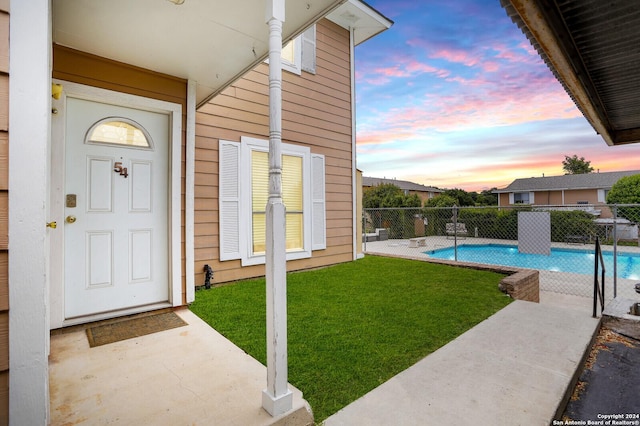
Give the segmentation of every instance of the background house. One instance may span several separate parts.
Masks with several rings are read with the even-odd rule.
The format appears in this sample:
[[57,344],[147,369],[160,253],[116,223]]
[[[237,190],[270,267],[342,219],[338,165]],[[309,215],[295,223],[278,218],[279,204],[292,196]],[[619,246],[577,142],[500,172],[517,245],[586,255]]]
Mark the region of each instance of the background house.
[[498,206],[505,206],[525,204],[534,205],[571,206],[591,212],[595,215],[605,218],[612,217],[609,209],[602,206],[606,201],[606,196],[611,188],[621,177],[640,174],[640,170],[598,173],[571,174],[556,176],[524,178],[515,180],[505,188],[492,191],[498,195]]
[[382,178],[368,177],[363,177],[363,184],[362,182],[363,189],[383,184],[392,184],[404,191],[405,195],[409,195],[416,194],[421,200],[423,204],[430,199],[431,199],[445,191],[437,188],[414,183],[409,181]]

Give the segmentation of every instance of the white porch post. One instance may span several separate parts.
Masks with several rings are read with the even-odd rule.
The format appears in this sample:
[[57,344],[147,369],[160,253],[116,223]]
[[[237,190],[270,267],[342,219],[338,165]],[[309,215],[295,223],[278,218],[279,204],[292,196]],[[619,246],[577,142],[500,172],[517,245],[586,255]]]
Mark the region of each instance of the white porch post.
[[282,24],[284,20],[285,0],[267,0],[266,21],[269,26],[269,104],[270,108],[269,163],[269,196],[266,208],[266,245],[267,357],[267,387],[263,392],[263,408],[273,416],[281,415],[292,409],[292,392],[288,389],[287,340],[286,258],[285,235],[285,208],[282,198],[281,176],[282,172],[281,143],[282,84],[281,73]]
[[48,217],[48,148],[50,144],[51,102],[51,20],[49,0],[11,1],[9,105],[9,157],[11,161],[9,181],[9,237],[10,245],[9,270],[9,425],[47,425],[49,420],[49,378],[48,363],[49,341],[49,321],[48,232],[64,232],[60,229],[45,228],[46,223],[56,219]]

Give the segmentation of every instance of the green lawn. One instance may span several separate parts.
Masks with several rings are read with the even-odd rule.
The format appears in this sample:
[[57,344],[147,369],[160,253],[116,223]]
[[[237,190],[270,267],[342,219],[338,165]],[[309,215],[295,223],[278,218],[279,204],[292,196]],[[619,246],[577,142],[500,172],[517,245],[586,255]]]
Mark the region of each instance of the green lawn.
[[[319,422],[453,339],[507,305],[511,300],[497,289],[503,274],[402,259],[368,256],[363,259],[322,269],[288,274],[288,342],[289,382],[301,390],[313,409],[315,420]],[[265,296],[265,279],[254,279],[197,292],[191,310],[217,330],[262,363],[266,365]]]

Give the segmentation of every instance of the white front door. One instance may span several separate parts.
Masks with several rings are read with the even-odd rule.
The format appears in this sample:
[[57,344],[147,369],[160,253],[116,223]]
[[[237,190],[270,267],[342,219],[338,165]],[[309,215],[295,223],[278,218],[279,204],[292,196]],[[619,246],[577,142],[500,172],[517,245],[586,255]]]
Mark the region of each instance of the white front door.
[[169,114],[68,97],[65,111],[64,211],[64,230],[64,318],[69,319],[138,307],[170,301],[169,233],[169,147],[171,123]]

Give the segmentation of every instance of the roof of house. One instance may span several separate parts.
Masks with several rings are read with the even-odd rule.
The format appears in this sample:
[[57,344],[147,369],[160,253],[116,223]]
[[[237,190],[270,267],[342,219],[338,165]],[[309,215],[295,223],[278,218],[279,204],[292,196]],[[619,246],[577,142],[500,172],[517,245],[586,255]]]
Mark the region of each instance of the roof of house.
[[503,6],[510,17],[521,29],[593,127],[609,145],[615,145],[640,142],[640,114],[638,114],[640,102],[640,50],[636,48],[640,43],[640,9],[635,1],[570,0],[500,0]]
[[392,184],[399,187],[400,189],[405,190],[423,192],[435,192],[440,193],[445,191],[434,187],[426,186],[418,184],[408,181],[392,179],[369,177],[362,177],[363,187],[370,187],[379,185],[384,184]]
[[599,173],[571,174],[556,176],[524,178],[515,180],[505,188],[494,190],[493,193],[506,193],[524,191],[536,191],[590,189],[609,189],[622,177],[640,174],[640,170],[632,170],[628,171],[607,172]]

